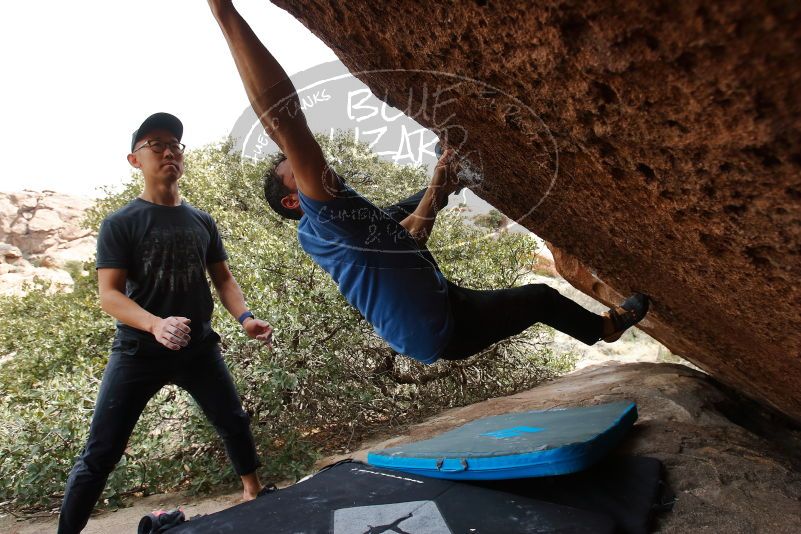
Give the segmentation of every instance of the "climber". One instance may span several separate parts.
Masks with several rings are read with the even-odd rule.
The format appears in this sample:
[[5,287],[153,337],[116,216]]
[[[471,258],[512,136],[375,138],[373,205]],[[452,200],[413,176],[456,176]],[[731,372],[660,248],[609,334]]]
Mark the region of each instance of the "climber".
[[457,163],[452,150],[446,150],[438,162],[429,186],[413,213],[398,222],[351,189],[326,162],[323,152],[309,129],[293,84],[281,66],[259,40],[229,0],[209,0],[210,7],[227,41],[251,104],[265,129],[283,152],[265,176],[265,195],[270,206],[283,217],[299,220],[298,238],[303,249],[334,279],[346,300],[359,311],[393,350],[427,364],[443,359],[456,361],[474,355],[495,343],[520,332],[539,321],[590,345],[600,340],[613,341],[647,314],[649,299],[638,292],[603,315],[592,313],[542,283],[500,290],[476,291],[451,283],[421,251],[433,227],[437,212],[446,205],[448,195],[458,188]]

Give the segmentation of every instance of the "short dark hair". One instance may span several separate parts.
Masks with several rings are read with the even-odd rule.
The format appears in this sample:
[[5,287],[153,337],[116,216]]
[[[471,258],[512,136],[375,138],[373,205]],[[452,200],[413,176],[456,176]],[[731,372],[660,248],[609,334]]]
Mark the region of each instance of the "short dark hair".
[[281,200],[294,192],[285,186],[281,177],[277,174],[276,170],[279,164],[288,158],[281,152],[274,156],[271,164],[266,171],[264,175],[264,192],[265,198],[269,206],[278,214],[285,218],[296,220],[301,219],[302,213],[298,210],[289,209],[282,205]]

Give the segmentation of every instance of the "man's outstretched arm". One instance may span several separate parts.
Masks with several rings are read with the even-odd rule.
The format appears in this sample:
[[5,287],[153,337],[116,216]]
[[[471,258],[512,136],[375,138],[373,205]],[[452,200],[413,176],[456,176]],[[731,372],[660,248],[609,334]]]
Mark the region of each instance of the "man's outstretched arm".
[[247,23],[236,10],[231,0],[209,0],[209,5],[227,41],[250,102],[266,131],[286,155],[292,167],[298,187],[304,195],[315,200],[322,201],[331,200],[342,187],[336,174],[329,169],[321,149],[308,127],[295,88],[285,71],[273,56],[259,40]]
[[[241,288],[233,276],[225,260],[207,265],[207,269],[222,304],[234,318],[238,318],[248,310]],[[243,328],[249,337],[260,341],[269,346],[272,342],[272,327],[265,321],[254,317],[245,319],[242,323]]]
[[425,245],[433,229],[437,214],[447,203],[448,196],[458,188],[458,182],[455,177],[457,164],[452,149],[447,149],[438,162],[433,174],[431,182],[414,212],[404,219],[400,223],[411,235],[421,248]]

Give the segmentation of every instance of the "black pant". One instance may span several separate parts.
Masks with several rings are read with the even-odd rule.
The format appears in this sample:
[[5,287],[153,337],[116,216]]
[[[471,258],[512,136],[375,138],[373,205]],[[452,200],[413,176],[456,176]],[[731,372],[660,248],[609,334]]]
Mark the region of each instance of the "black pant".
[[[588,345],[596,343],[603,335],[603,317],[587,310],[545,284],[534,284],[502,290],[474,290],[460,287],[448,281],[449,299],[455,327],[453,336],[441,357],[450,360],[465,359],[500,341],[519,333],[537,322],[546,324]],[[426,187],[405,199],[383,210],[399,223],[415,210],[426,191]],[[438,270],[438,265],[426,247],[422,247],[421,252]]]
[[441,358],[448,360],[460,360],[477,353],[497,342],[517,334],[535,323],[544,323],[591,346],[603,336],[604,318],[585,309],[546,284],[532,284],[508,289],[494,290],[474,290],[460,287],[448,281],[449,300],[454,323],[454,333]]
[[251,474],[260,465],[249,425],[249,417],[244,411],[230,374],[221,356],[216,334],[213,339],[198,346],[175,352],[160,348],[156,345],[131,339],[115,339],[109,361],[104,372],[97,399],[87,442],[68,478],[59,521],[58,534],[78,533],[84,528],[92,510],[103,490],[108,476],[121,457],[136,423],[149,400],[166,384],[173,383],[189,392],[223,439],[229,457],[238,475]]

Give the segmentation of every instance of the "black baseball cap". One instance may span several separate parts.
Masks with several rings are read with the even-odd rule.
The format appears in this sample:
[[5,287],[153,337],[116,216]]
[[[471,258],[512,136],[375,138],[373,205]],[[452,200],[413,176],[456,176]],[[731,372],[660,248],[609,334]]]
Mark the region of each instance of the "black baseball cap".
[[132,133],[131,150],[132,153],[137,142],[147,134],[158,129],[164,129],[174,134],[176,138],[180,141],[182,137],[183,129],[183,125],[178,118],[171,114],[163,112],[158,112],[145,119],[139,127]]

